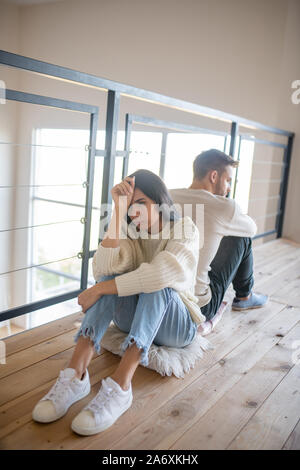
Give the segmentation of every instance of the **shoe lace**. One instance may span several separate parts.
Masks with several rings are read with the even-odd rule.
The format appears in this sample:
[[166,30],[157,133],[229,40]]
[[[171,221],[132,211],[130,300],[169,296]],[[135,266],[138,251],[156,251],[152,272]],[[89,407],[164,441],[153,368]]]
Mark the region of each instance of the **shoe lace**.
[[44,398],[45,399],[50,399],[55,402],[57,400],[62,398],[62,399],[66,398],[69,393],[69,387],[65,386],[70,383],[70,378],[66,377],[65,378],[61,372],[56,382],[52,387],[48,393]]
[[116,395],[117,391],[111,387],[107,385],[105,381],[102,381],[102,386],[98,393],[97,394],[93,399],[85,408],[86,410],[90,410],[96,413],[100,410],[104,408],[109,400],[114,396]]

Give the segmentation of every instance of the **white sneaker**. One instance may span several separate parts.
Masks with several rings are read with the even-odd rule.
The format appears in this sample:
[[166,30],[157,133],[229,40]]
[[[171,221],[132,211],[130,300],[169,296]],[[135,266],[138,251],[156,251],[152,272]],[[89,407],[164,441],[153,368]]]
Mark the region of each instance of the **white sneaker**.
[[108,377],[102,380],[102,384],[99,391],[89,404],[85,406],[81,412],[73,419],[71,426],[72,430],[81,435],[90,435],[95,434],[108,428],[131,406],[133,398],[132,390],[132,386],[125,392],[118,383],[114,381],[111,377]]
[[48,423],[56,420],[65,415],[70,406],[84,397],[89,394],[91,389],[88,370],[87,368],[83,379],[81,380],[75,377],[76,370],[72,368],[67,368],[60,371],[59,376],[56,382],[49,391],[36,405],[32,412],[32,418],[36,421],[44,423]]

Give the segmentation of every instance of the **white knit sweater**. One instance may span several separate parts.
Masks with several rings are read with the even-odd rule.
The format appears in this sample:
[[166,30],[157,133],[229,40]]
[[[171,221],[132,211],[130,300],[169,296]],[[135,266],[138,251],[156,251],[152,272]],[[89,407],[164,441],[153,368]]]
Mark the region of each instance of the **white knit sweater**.
[[[246,214],[244,214],[238,203],[233,199],[214,194],[204,189],[177,188],[169,190],[173,202],[181,207],[183,216],[185,214],[184,209],[185,204],[190,204],[192,207],[192,219],[198,228],[200,236],[200,247],[195,289],[194,292],[198,299],[198,304],[200,308],[209,303],[212,297],[209,273],[211,269],[211,264],[216,254],[223,236],[248,237],[253,237],[257,230],[256,222]],[[204,209],[204,218],[197,220],[196,213],[196,204],[203,205]]]
[[100,243],[93,257],[92,264],[93,273],[96,283],[102,275],[121,274],[115,277],[118,296],[128,296],[141,293],[148,293],[170,287],[177,291],[182,300],[187,307],[194,322],[199,324],[206,320],[198,304],[198,299],[194,293],[199,252],[199,230],[190,217],[186,216],[174,222],[166,223],[161,232],[157,233],[155,239],[146,232],[141,230],[138,237],[134,236],[126,222],[122,222],[121,229],[123,234],[128,230],[126,239],[121,238],[119,247],[104,247]]

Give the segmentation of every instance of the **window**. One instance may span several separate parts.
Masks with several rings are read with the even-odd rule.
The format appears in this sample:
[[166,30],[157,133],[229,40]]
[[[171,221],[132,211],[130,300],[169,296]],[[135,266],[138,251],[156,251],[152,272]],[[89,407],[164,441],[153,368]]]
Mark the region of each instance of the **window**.
[[[81,262],[77,255],[82,249],[84,226],[79,220],[85,215],[86,188],[82,186],[87,174],[88,154],[87,147],[90,131],[78,129],[36,129],[34,137],[34,148],[32,165],[31,222],[30,251],[31,265],[38,266],[28,271],[30,289],[28,302],[57,295],[80,288]],[[211,148],[224,149],[224,136],[209,134],[175,133],[169,132],[167,139],[164,180],[168,188],[187,187],[191,184],[193,174],[192,169],[193,160],[201,151]],[[161,154],[162,132],[132,131],[128,171],[128,175],[140,168],[145,168],[159,175]],[[246,211],[248,204],[254,143],[243,140],[241,147],[241,160],[236,191],[236,197]],[[92,206],[92,218],[90,250],[97,249],[98,243],[100,208],[103,172],[103,157],[97,157],[95,163],[94,186]],[[42,316],[39,311],[30,313],[32,327],[80,310],[76,299],[45,308]],[[123,157],[116,157],[114,183],[121,181],[122,175]],[[97,149],[105,149],[105,131],[97,131]],[[120,130],[117,135],[117,150],[123,150],[124,146],[125,132]],[[90,259],[88,281],[90,285],[94,284]]]
[[186,134],[180,133],[169,133],[168,135],[166,155],[165,180],[167,187],[171,189],[176,188],[181,188],[190,186],[193,178],[193,168],[192,170],[193,161],[198,154],[205,150],[212,148],[216,148],[223,151],[224,145],[224,138],[225,137],[211,134],[194,134],[190,133]]

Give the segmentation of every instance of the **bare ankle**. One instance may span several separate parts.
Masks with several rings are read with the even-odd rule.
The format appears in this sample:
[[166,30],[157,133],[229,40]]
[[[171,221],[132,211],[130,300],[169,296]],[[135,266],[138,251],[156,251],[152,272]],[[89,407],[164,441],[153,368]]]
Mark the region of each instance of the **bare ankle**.
[[248,300],[250,298],[251,294],[251,293],[246,297],[240,297],[236,296],[237,299],[240,300]]
[[77,374],[79,375],[76,375],[79,380],[83,380],[85,378],[86,372],[86,371],[82,372]]
[[126,382],[123,381],[119,379],[119,378],[112,375],[110,377],[116,382],[117,382],[124,391],[128,391],[130,387],[130,383]]
[[77,369],[71,365],[67,366],[75,369],[75,378],[80,379],[78,380],[83,380],[83,377],[84,379],[86,372],[86,368],[85,370]]

